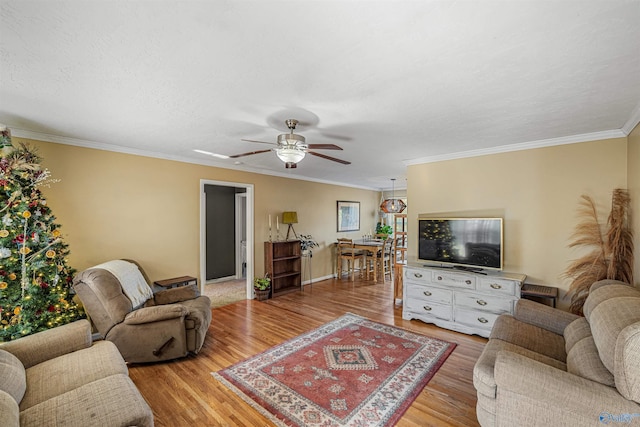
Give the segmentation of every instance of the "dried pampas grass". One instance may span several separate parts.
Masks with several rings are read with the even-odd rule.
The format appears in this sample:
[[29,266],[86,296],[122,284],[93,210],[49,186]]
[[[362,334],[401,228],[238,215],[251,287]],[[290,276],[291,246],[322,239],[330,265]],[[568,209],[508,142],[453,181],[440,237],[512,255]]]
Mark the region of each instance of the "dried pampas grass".
[[596,206],[592,198],[583,194],[579,202],[578,215],[582,220],[577,224],[569,244],[569,248],[586,247],[593,249],[590,253],[575,260],[568,266],[563,276],[572,279],[568,294],[571,298],[570,311],[581,315],[583,306],[592,284],[598,280],[607,279],[618,280],[629,284],[633,284],[633,235],[630,225],[629,211],[630,207],[630,198],[627,189],[614,189],[612,196],[612,207],[607,223],[607,230],[604,234],[598,218]]

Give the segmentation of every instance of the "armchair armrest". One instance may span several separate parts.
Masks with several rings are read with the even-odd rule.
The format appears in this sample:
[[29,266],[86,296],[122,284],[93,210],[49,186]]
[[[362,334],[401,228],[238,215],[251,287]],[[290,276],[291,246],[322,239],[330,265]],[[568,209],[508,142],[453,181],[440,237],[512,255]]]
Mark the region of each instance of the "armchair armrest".
[[184,317],[189,313],[188,307],[178,304],[172,304],[170,305],[163,305],[141,308],[129,313],[124,319],[123,323],[128,325],[143,324],[177,318]]
[[159,305],[172,304],[196,298],[200,295],[200,293],[196,285],[192,283],[192,285],[183,286],[164,290],[155,293],[153,301],[155,305]]
[[92,344],[91,327],[87,319],[77,320],[77,321],[40,332],[20,338],[16,340],[0,344],[0,349],[6,350],[14,355],[21,361],[25,368],[28,368],[43,362],[81,349],[90,347]]
[[516,304],[514,316],[517,320],[537,326],[555,333],[559,335],[563,335],[564,329],[572,322],[580,317],[574,314],[567,312],[525,299],[520,299]]
[[[535,425],[564,425],[562,420],[573,425],[597,425],[601,414],[606,413],[613,414],[640,413],[640,405],[623,397],[616,389],[572,374],[510,351],[500,351],[496,358],[494,375],[497,387],[497,399],[496,406],[498,419],[506,421],[506,425],[533,425],[531,420],[535,420]],[[516,405],[518,410],[513,410]],[[529,424],[518,424],[522,422]]]

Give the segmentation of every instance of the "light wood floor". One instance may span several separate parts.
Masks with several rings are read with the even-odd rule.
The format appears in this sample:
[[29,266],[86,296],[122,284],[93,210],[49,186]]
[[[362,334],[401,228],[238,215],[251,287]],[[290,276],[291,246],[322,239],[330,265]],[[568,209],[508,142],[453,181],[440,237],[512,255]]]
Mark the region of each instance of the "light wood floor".
[[129,366],[130,376],[153,409],[156,426],[268,426],[272,424],[213,378],[209,372],[217,371],[334,319],[348,311],[381,323],[390,324],[458,344],[456,348],[398,423],[397,426],[478,426],[475,413],[476,395],[472,382],[472,369],[486,342],[484,338],[456,333],[414,320],[410,321],[403,320],[401,306],[394,306],[392,299],[392,283],[374,284],[370,282],[328,280],[305,287],[304,292],[298,291],[263,302],[245,301],[213,309],[213,320],[203,347],[198,355],[166,363]]

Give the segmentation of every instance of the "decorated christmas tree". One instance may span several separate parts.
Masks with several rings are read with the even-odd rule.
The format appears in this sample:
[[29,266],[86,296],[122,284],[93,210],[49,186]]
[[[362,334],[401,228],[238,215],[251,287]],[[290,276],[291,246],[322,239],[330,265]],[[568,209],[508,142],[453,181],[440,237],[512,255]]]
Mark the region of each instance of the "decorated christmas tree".
[[9,129],[0,124],[0,342],[7,341],[65,324],[83,317],[81,309],[72,299],[70,292],[74,270],[67,265],[68,245],[64,242],[56,220],[40,190],[41,186],[52,184],[50,172],[40,166],[40,159],[33,149],[24,144],[13,147]]

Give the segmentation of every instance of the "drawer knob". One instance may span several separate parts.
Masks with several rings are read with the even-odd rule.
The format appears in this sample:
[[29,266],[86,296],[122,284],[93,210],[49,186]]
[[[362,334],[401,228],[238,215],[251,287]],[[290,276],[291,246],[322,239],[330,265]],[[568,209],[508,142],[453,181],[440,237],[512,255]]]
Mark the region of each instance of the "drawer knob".
[[442,276],[437,276],[437,280],[441,280],[439,281],[443,280]]
[[428,291],[424,291],[423,294],[426,296],[431,296],[432,294],[432,293]]
[[469,285],[472,283],[471,280],[468,279],[464,282]]
[[431,307],[427,306],[423,306],[423,309],[426,311],[431,311],[432,309]]
[[493,283],[489,286],[493,289],[501,289],[502,287],[501,285],[494,283]]
[[481,306],[486,306],[487,304],[487,302],[483,300],[476,300],[476,303]]
[[421,278],[423,277],[421,273],[414,273],[414,276],[417,278]]
[[481,317],[477,319],[480,323],[488,323],[488,320],[485,318]]

